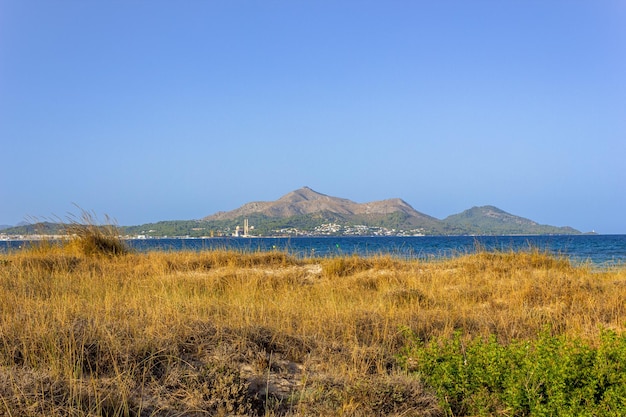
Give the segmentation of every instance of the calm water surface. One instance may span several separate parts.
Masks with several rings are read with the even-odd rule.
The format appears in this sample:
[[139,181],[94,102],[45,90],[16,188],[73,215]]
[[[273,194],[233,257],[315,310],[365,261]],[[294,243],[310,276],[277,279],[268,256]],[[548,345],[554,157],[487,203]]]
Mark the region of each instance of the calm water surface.
[[[303,237],[281,238],[232,238],[186,239],[141,239],[127,241],[132,248],[141,251],[159,250],[164,251],[224,249],[232,249],[250,252],[274,250],[286,251],[298,257],[322,257],[357,254],[363,256],[372,256],[384,254],[410,259],[433,259],[451,257],[474,252],[480,249],[492,251],[514,251],[534,249],[569,258],[574,262],[591,262],[597,265],[626,265],[626,235],[578,235],[574,236],[472,236],[382,237]],[[1,241],[0,252],[15,250],[28,245],[27,241]]]

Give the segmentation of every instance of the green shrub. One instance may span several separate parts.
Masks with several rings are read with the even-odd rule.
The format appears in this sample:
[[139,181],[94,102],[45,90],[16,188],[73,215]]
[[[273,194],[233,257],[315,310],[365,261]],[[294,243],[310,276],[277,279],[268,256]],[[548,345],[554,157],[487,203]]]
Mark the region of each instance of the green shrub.
[[493,337],[486,339],[478,338],[465,342],[459,332],[452,339],[431,341],[423,343],[414,337],[400,358],[401,362],[435,389],[442,405],[449,415],[459,416],[467,415],[558,416],[617,416],[626,415],[626,337],[606,330],[602,335],[600,346],[593,347],[578,339],[570,339],[544,332],[535,341],[517,341],[504,346]]

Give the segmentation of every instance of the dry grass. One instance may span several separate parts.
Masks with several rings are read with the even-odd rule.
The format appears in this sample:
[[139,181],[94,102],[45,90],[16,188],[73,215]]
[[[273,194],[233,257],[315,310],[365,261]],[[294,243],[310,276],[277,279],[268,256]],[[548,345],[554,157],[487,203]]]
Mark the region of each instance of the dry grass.
[[65,250],[82,253],[88,256],[116,256],[126,254],[129,250],[120,238],[120,231],[111,217],[105,216],[105,220],[101,225],[95,213],[82,210],[80,215],[69,215],[65,228],[65,232],[70,238],[69,244],[66,245]]
[[534,337],[549,325],[553,332],[579,336],[593,342],[602,328],[625,330],[626,270],[595,271],[535,252],[481,253],[438,262],[401,261],[387,257],[369,258],[295,259],[281,252],[243,254],[228,251],[121,253],[105,257],[63,246],[48,245],[3,256],[0,263],[0,415],[105,416],[294,415],[379,415],[434,416],[442,413],[432,392],[413,376],[403,373],[396,361],[397,352],[407,343],[402,328],[408,328],[425,340],[437,336],[447,337],[460,330],[468,337],[495,334],[502,341]]

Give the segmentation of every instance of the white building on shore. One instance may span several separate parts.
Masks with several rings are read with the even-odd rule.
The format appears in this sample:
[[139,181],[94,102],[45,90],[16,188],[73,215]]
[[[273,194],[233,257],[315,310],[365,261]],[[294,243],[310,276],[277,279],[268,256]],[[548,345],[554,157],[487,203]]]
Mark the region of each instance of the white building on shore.
[[249,226],[249,223],[247,218],[245,218],[244,220],[243,231],[239,225],[237,225],[234,234],[233,232],[233,237],[249,237],[249,231],[255,227],[253,225],[251,229]]

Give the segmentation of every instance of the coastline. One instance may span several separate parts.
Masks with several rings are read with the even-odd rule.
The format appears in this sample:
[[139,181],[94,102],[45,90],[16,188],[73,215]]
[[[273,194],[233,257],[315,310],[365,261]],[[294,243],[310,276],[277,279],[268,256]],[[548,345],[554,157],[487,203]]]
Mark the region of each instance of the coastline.
[[[343,236],[231,237],[212,237],[204,238],[183,236],[162,238],[137,238],[130,236],[125,236],[121,239],[133,250],[141,252],[162,251],[202,251],[218,249],[230,249],[242,252],[284,251],[300,258],[311,257],[330,257],[340,255],[353,254],[366,257],[385,255],[403,259],[420,259],[424,260],[445,259],[479,251],[497,252],[538,250],[558,257],[565,257],[578,264],[589,262],[597,266],[626,265],[626,235],[499,235],[497,236],[421,236],[417,237],[369,236]],[[61,242],[67,239],[67,235],[47,236],[24,239],[0,240],[0,253],[18,250],[32,242],[40,242],[48,240]]]

